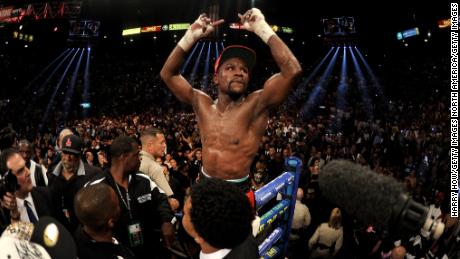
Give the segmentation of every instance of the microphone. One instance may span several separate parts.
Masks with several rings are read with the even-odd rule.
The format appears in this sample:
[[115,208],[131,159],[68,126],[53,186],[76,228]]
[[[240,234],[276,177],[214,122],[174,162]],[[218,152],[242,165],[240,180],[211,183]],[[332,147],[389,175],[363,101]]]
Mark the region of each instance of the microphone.
[[319,173],[319,186],[322,194],[329,200],[345,210],[346,212],[364,223],[369,223],[377,227],[383,228],[388,227],[394,230],[406,233],[418,232],[422,227],[429,232],[434,239],[438,239],[444,231],[444,224],[428,217],[428,208],[408,197],[404,190],[402,183],[397,182],[394,178],[380,175],[367,168],[345,160],[333,160],[324,166]]

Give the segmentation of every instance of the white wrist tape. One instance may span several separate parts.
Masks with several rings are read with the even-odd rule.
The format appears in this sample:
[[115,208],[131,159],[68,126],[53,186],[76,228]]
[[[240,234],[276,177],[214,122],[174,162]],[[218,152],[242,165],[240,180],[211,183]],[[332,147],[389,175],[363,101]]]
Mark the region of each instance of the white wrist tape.
[[264,21],[254,24],[254,33],[257,35],[267,44],[270,37],[275,34],[275,33],[271,27]]
[[193,46],[195,42],[192,35],[191,31],[187,31],[186,33],[181,39],[178,43],[179,46],[186,52],[188,52],[192,46]]

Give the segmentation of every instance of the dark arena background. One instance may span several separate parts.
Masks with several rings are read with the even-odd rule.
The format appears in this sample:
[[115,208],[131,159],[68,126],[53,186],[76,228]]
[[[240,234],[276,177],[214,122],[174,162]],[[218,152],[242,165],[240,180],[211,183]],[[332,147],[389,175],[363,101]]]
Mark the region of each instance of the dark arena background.
[[[326,246],[332,251],[321,258],[460,258],[460,226],[458,218],[451,215],[450,132],[450,78],[451,4],[443,1],[408,3],[401,1],[390,3],[382,2],[320,1],[314,4],[306,1],[276,0],[163,0],[89,0],[49,1],[1,0],[0,8],[0,151],[14,145],[8,139],[27,140],[33,145],[31,159],[49,169],[60,151],[55,143],[61,129],[68,128],[83,139],[82,161],[106,170],[111,165],[105,163],[112,141],[121,134],[138,138],[146,127],[155,127],[163,130],[167,144],[166,155],[157,161],[165,167],[165,173],[180,205],[176,213],[180,217],[187,188],[193,183],[201,167],[201,140],[193,109],[177,100],[159,76],[168,55],[200,13],[207,13],[212,20],[225,19],[215,32],[195,44],[187,54],[181,73],[193,86],[216,98],[217,88],[213,81],[214,62],[226,45],[239,44],[253,48],[257,54],[257,62],[250,76],[248,93],[262,88],[265,80],[279,71],[267,45],[253,33],[241,28],[238,15],[253,7],[259,8],[270,26],[292,51],[302,67],[302,73],[283,104],[270,111],[269,120],[250,174],[254,189],[259,189],[281,174],[286,157],[295,156],[303,162],[297,186],[304,191],[298,202],[308,206],[309,220],[297,230],[283,229],[288,235],[277,258],[317,258],[314,253],[321,241],[317,228],[330,220],[331,211],[337,206],[341,211],[341,236]],[[404,186],[404,195],[423,205],[432,221],[445,223],[445,228],[438,239],[420,228],[410,231],[399,231],[401,222],[394,221],[379,226],[356,215],[346,206],[324,196],[318,182],[323,167],[336,159],[344,159],[365,167],[381,177],[385,176]],[[176,243],[162,258],[199,258],[199,248],[177,222]],[[370,203],[368,211],[393,210],[387,203]],[[365,187],[374,196],[387,196],[390,189]]]

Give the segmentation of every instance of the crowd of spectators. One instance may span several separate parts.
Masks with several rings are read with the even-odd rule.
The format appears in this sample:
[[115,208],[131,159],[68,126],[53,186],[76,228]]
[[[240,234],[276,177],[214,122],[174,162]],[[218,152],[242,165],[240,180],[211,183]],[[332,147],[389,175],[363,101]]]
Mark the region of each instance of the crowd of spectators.
[[[342,97],[336,90],[341,78],[333,74],[312,106],[304,106],[318,79],[298,84],[306,89],[297,96],[291,96],[288,102],[272,113],[251,171],[253,186],[259,188],[279,175],[283,168],[284,158],[293,155],[300,158],[304,165],[299,186],[305,193],[299,200],[307,206],[312,220],[299,234],[299,239],[294,241],[290,255],[294,258],[306,258],[308,253],[308,240],[314,246],[315,229],[329,220],[334,207],[333,201],[327,201],[322,198],[317,182],[321,167],[333,159],[346,159],[368,167],[376,173],[393,177],[406,186],[407,193],[417,201],[432,208],[429,212],[438,219],[446,223],[445,233],[438,242],[420,233],[402,237],[353,221],[342,208],[343,243],[335,252],[338,258],[383,258],[404,248],[407,254],[419,258],[428,254],[441,258],[444,254],[454,255],[455,231],[459,224],[458,220],[449,216],[450,157],[449,148],[449,120],[448,97],[442,91],[449,83],[438,75],[447,71],[442,59],[433,58],[428,64],[421,65],[410,63],[405,70],[406,63],[388,69],[380,85],[368,79],[371,103],[362,98],[357,80],[351,72],[347,80],[349,90],[344,98],[347,102],[337,105],[337,100]],[[69,111],[64,111],[62,99],[65,91],[52,104],[52,112],[47,121],[43,121],[43,114],[47,106],[48,89],[27,90],[23,96],[3,105],[1,113],[2,123],[9,122],[16,132],[18,139],[28,139],[33,145],[33,160],[47,168],[52,165],[56,155],[56,140],[61,129],[69,128],[84,140],[83,161],[104,170],[110,166],[109,148],[113,140],[120,135],[132,136],[137,140],[146,128],[153,127],[160,129],[165,135],[167,148],[165,156],[156,161],[165,167],[164,173],[182,209],[187,190],[195,181],[201,166],[201,145],[200,136],[193,112],[182,105],[173,97],[159,77],[159,70],[162,64],[161,59],[154,55],[141,60],[121,55],[117,57],[98,56],[91,68],[89,94],[92,104],[90,116],[83,114],[77,97]],[[270,73],[270,62],[263,62],[267,69],[255,75],[250,84],[258,86]],[[80,78],[76,85],[75,95],[82,94],[84,83]],[[385,86],[384,93],[391,93],[383,99],[377,90],[381,85]],[[214,88],[209,77],[207,92],[213,95]],[[196,80],[196,88],[202,80]]]

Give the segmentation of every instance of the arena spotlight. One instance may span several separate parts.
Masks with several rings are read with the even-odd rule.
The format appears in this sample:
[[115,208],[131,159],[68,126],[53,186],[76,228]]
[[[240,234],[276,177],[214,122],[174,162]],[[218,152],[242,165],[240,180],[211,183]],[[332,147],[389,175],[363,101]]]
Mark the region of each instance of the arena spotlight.
[[349,48],[344,47],[343,50],[342,64],[341,68],[340,77],[340,81],[337,90],[337,98],[336,102],[337,112],[337,116],[335,117],[336,123],[335,123],[338,131],[341,131],[342,127],[342,122],[341,120],[343,115],[343,111],[344,111],[347,105],[346,96],[348,85],[348,80],[347,73],[348,75],[347,60],[347,49]]
[[313,117],[316,108],[318,104],[322,101],[326,93],[328,84],[330,80],[330,76],[332,72],[337,59],[338,53],[341,47],[337,47],[335,51],[333,56],[329,62],[325,70],[321,76],[316,83],[306,102],[303,105],[300,111],[300,116],[304,119],[309,119]]
[[215,43],[215,60],[217,60],[220,52],[219,53],[219,49],[217,41]]
[[193,49],[188,56],[180,71],[180,74],[183,74],[186,70],[195,52],[197,48],[200,43],[197,44],[196,43]]
[[364,110],[367,116],[367,119],[371,120],[373,119],[372,102],[372,101],[369,95],[368,89],[368,85],[367,81],[362,72],[362,70],[359,64],[357,59],[354,54],[353,50],[350,46],[349,48],[352,59],[354,67],[356,73],[355,74],[357,81],[358,89],[361,95],[361,99],[364,105]]
[[203,74],[202,81],[201,85],[203,86],[203,91],[207,91],[209,79],[210,58],[211,56],[211,42],[208,43],[206,58],[205,61],[204,73]]
[[73,72],[71,80],[66,92],[63,105],[63,118],[62,116],[63,121],[66,121],[72,103],[72,99],[74,92],[76,82],[78,74],[78,70],[79,70],[82,58],[84,54],[85,50],[84,48],[80,49],[82,50],[79,57],[76,65]]
[[[30,90],[30,87],[33,85],[35,85],[35,83],[51,66],[61,59],[62,56],[70,50],[71,49],[66,49],[56,58],[49,64],[36,76],[31,80],[25,88],[26,91]],[[36,90],[35,88],[34,93],[36,93],[37,88]]]
[[291,105],[296,103],[297,101],[301,99],[303,95],[307,90],[306,86],[317,74],[322,65],[323,65],[333,51],[334,47],[331,47],[327,53],[308,76],[307,78],[300,83],[299,87],[296,88],[293,93],[289,96],[288,101]]
[[41,124],[43,125],[48,122],[48,118],[54,107],[53,108],[54,101],[59,90],[66,77],[69,70],[75,58],[79,51],[79,49],[75,51],[75,52],[64,71],[61,75],[59,81],[54,88],[53,92],[48,102],[47,107],[44,114],[42,118],[42,122]]
[[192,72],[190,76],[190,81],[193,84],[197,74],[198,69],[202,55],[203,50],[205,46],[205,44],[204,42],[200,42],[201,46],[198,56],[195,60],[194,66],[193,67]]
[[[39,79],[44,72],[56,62],[60,60],[60,61],[50,74],[49,73],[47,77],[45,80],[39,87],[34,89],[33,92],[36,93],[44,92],[46,88],[46,86],[56,73],[61,67],[71,54],[73,50],[68,49],[65,51],[57,58],[43,70],[30,82],[26,88],[27,90],[30,86],[35,85],[36,80]],[[30,104],[24,111],[25,115],[31,112],[34,108],[38,98],[42,95],[43,95],[43,93],[35,98],[34,98]],[[63,54],[64,56],[65,52],[67,54],[61,59],[60,59]]]
[[370,77],[370,79],[375,90],[379,97],[380,103],[380,109],[383,111],[387,111],[389,107],[388,106],[388,102],[386,97],[384,94],[383,90],[383,86],[381,85],[379,80],[375,74],[373,70],[362,54],[360,50],[356,47],[354,47],[354,51],[357,53],[365,68],[367,73]]
[[[89,77],[90,65],[90,50],[92,49],[89,49],[87,53],[86,60],[85,69],[83,79],[83,88],[82,101],[85,103],[89,103],[89,97],[90,81]],[[82,106],[84,108],[83,111],[83,117],[85,118],[87,117],[89,112],[88,109],[89,107],[86,108]]]

